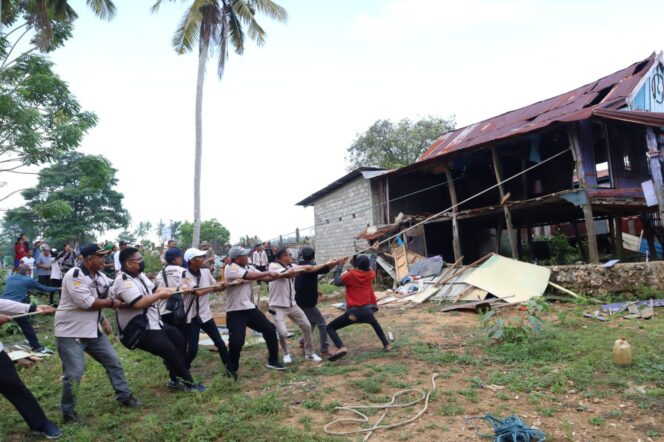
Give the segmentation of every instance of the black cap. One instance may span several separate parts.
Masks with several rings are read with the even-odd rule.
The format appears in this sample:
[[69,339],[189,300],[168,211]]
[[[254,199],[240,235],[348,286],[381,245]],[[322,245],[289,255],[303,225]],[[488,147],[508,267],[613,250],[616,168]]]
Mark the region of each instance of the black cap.
[[81,249],[81,255],[85,258],[90,256],[93,255],[103,256],[110,252],[111,251],[105,250],[97,244],[93,243],[87,245]]
[[119,242],[119,246],[128,245],[128,243],[126,241],[122,240],[120,241]]

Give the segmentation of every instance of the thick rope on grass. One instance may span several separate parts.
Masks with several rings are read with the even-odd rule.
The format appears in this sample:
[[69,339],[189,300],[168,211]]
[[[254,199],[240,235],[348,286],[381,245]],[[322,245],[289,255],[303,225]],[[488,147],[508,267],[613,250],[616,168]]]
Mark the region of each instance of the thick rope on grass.
[[[431,393],[436,390],[436,385],[435,380],[438,376],[438,373],[434,373],[431,379],[432,389],[427,391],[422,389],[409,389],[401,390],[393,394],[391,400],[385,404],[367,405],[344,405],[335,407],[336,410],[346,410],[352,412],[360,418],[342,418],[334,420],[325,425],[324,430],[327,434],[342,436],[352,434],[367,433],[363,441],[368,440],[375,430],[395,428],[408,424],[416,420],[427,411]],[[397,423],[385,425],[380,425],[390,409],[407,407],[415,405],[424,401],[423,407],[412,417]],[[334,425],[339,424],[352,423],[365,424],[369,422],[369,417],[360,411],[369,409],[383,409],[384,411],[376,422],[370,427],[344,431],[334,431],[328,428]],[[420,397],[409,402],[402,403],[398,403],[397,399],[401,396],[412,393],[419,393]]]
[[478,419],[487,420],[493,426],[494,434],[480,434],[476,426],[474,428],[477,435],[483,438],[490,438],[497,442],[543,442],[547,439],[542,431],[527,426],[518,416],[514,415],[502,420],[487,413],[484,417],[473,417],[465,419],[465,423],[468,424],[472,421]]

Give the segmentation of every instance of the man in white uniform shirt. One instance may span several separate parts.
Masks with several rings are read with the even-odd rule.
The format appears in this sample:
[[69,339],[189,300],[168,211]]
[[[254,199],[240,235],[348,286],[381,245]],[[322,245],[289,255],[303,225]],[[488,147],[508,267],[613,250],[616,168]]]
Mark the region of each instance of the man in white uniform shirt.
[[203,330],[212,340],[219,353],[221,361],[228,375],[236,379],[236,373],[229,368],[229,359],[228,350],[220,334],[217,326],[212,316],[209,297],[211,293],[223,291],[227,288],[225,282],[217,285],[206,263],[206,252],[195,248],[190,248],[184,253],[184,258],[188,263],[188,267],[182,278],[182,289],[197,289],[189,294],[185,294],[184,299],[185,310],[187,314],[187,323],[185,327],[185,337],[187,345],[186,368],[190,367],[197,354],[200,331]]
[[155,287],[142,270],[142,257],[137,248],[128,247],[120,253],[121,270],[114,282],[111,291],[113,296],[129,307],[116,312],[119,331],[126,330],[132,320],[138,316],[144,315],[147,320],[148,329],[142,333],[135,347],[157,356],[161,358],[169,373],[167,388],[179,390],[203,392],[207,390],[203,385],[195,383],[185,364],[185,341],[180,331],[174,327],[162,322],[156,303],[167,299],[174,292],[176,288]]
[[278,344],[275,327],[256,306],[252,300],[252,288],[251,281],[258,280],[268,281],[279,278],[279,274],[275,272],[260,272],[248,265],[248,256],[251,251],[239,246],[235,246],[229,250],[229,256],[232,262],[224,269],[225,275],[224,279],[229,285],[227,291],[226,310],[227,326],[229,330],[229,367],[232,372],[238,373],[240,356],[245,340],[247,327],[262,334],[268,349],[268,359],[266,367],[270,369],[284,370],[283,365],[279,362],[278,353]]
[[65,423],[81,422],[75,410],[75,385],[80,384],[85,368],[85,352],[104,366],[116,394],[116,399],[120,404],[133,408],[141,405],[131,394],[119,356],[106,335],[102,332],[101,323],[103,319],[102,309],[107,308],[116,309],[124,304],[107,296],[111,282],[103,273],[104,257],[107,252],[96,244],[89,244],[82,249],[83,261],[80,268],[71,268],[63,278],[60,303],[55,315],[55,335],[57,349],[63,368],[61,407]]

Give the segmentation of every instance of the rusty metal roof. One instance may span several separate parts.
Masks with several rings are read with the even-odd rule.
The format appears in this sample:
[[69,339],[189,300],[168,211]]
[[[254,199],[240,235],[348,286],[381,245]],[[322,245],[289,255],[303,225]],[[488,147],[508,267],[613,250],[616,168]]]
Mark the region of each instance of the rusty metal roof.
[[664,113],[656,112],[634,111],[623,111],[604,109],[595,109],[592,116],[608,119],[649,126],[655,126],[664,127]]
[[615,73],[571,91],[483,121],[469,126],[445,133],[417,160],[420,161],[492,142],[535,131],[554,123],[582,120],[591,117],[595,109],[608,109],[615,110],[627,105],[626,101],[641,79],[658,59],[654,52],[651,56]]

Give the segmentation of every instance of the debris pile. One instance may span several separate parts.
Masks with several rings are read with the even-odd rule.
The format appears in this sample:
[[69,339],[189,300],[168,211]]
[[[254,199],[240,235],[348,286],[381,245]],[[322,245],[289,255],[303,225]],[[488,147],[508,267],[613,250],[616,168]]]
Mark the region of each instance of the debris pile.
[[439,256],[427,258],[408,252],[401,246],[397,245],[388,256],[394,260],[395,265],[386,268],[386,259],[379,259],[378,263],[395,279],[395,289],[376,293],[379,307],[397,307],[420,304],[426,301],[451,302],[443,311],[471,309],[475,310],[502,305],[511,305],[524,303],[535,297],[543,295],[547,285],[551,285],[573,296],[577,295],[549,282],[551,272],[548,268],[511,259],[491,253],[468,265],[461,265],[461,259],[447,266]]
[[45,350],[38,352],[32,351],[29,345],[23,345],[15,344],[13,345],[6,345],[4,350],[7,354],[12,362],[24,368],[31,367],[34,363],[41,362],[45,357],[49,357],[53,355],[53,351],[45,349]]

